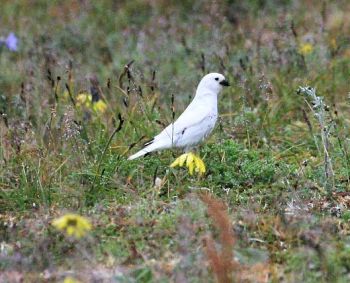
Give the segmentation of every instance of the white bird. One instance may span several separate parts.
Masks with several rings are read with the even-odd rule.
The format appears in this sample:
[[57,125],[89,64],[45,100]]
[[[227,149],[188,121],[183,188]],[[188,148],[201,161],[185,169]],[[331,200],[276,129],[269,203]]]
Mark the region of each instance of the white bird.
[[193,100],[175,122],[169,125],[159,134],[150,141],[146,143],[144,148],[128,158],[128,160],[132,160],[154,151],[172,148],[184,148],[186,152],[206,138],[212,131],[216,123],[218,115],[217,104],[217,97],[224,86],[229,86],[228,82],[222,74],[216,73],[209,73],[203,77],[198,86]]

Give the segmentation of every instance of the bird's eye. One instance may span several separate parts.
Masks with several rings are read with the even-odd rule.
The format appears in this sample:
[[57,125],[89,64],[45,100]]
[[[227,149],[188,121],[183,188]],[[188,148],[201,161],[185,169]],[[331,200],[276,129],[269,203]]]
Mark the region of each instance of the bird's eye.
[[217,81],[220,79],[217,77],[214,79]]

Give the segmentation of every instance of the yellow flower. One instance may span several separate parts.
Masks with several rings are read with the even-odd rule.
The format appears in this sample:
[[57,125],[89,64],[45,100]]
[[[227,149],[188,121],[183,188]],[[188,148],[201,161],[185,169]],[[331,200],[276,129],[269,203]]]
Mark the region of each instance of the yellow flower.
[[76,103],[77,107],[84,107],[93,109],[96,113],[103,113],[106,111],[107,107],[106,103],[101,99],[95,102],[92,102],[92,95],[88,93],[84,92],[79,94],[78,94],[76,98]]
[[106,103],[102,100],[101,99],[97,101],[98,102],[93,103],[93,110],[96,112],[104,113],[106,111],[107,107]]
[[72,277],[69,276],[65,278],[63,282],[64,283],[79,283],[81,282],[77,280]]
[[308,43],[302,43],[301,45],[300,43],[299,49],[299,53],[303,55],[307,55],[313,52],[314,48],[312,44]]
[[92,98],[91,94],[84,92],[79,94],[78,94],[76,98],[76,104],[78,107],[82,106],[89,107],[91,106]]
[[88,219],[79,215],[75,214],[67,214],[59,218],[53,220],[52,225],[59,230],[65,231],[68,236],[73,236],[77,238],[80,238],[84,236],[87,232],[88,231],[92,229],[92,226]]
[[204,163],[202,159],[191,152],[180,155],[171,165],[169,166],[173,168],[177,166],[178,166],[182,167],[185,163],[186,161],[186,168],[187,166],[190,174],[191,175],[193,175],[194,170],[195,171],[200,175],[201,175],[206,172],[206,168]]

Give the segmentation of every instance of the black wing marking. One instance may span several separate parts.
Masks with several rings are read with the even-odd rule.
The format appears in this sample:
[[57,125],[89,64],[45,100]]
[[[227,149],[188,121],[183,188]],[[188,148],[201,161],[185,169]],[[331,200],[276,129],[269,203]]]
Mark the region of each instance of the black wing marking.
[[144,143],[144,147],[149,145],[153,143],[154,142],[154,138],[151,138],[153,139],[149,140]]

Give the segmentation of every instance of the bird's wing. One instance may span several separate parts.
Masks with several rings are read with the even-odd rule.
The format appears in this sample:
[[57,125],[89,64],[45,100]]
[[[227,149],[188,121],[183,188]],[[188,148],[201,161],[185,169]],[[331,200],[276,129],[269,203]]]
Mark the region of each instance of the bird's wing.
[[181,147],[185,147],[197,143],[205,137],[209,133],[210,133],[216,121],[216,113],[212,113],[211,108],[207,106],[209,105],[197,103],[194,105],[190,105],[179,117],[175,122],[167,127],[158,135],[154,138],[154,142],[160,141],[164,142],[167,141],[168,147],[176,146]]
[[181,147],[188,148],[199,143],[201,141],[211,132],[215,125],[217,118],[217,106],[216,95],[211,94],[207,96],[202,96],[199,100],[195,98],[175,122],[166,127],[161,133],[156,136],[150,141],[146,143],[144,148],[128,158],[130,160],[137,158],[153,151],[175,147]]

